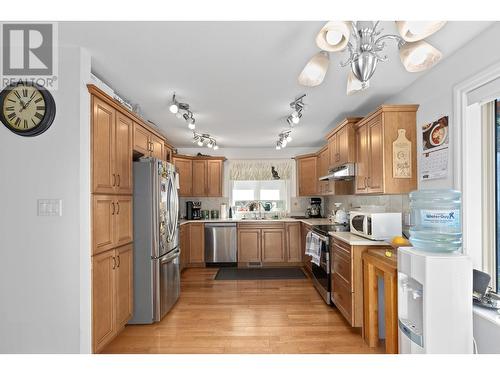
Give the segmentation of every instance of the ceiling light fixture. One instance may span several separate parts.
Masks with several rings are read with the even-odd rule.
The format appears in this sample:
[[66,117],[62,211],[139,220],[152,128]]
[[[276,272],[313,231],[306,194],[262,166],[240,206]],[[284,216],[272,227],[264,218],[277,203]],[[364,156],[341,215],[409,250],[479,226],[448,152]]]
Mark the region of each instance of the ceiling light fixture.
[[173,95],[172,102],[169,108],[170,112],[174,114],[178,113],[179,109],[178,103],[177,102],[175,92]]
[[323,81],[328,70],[329,64],[329,56],[328,52],[320,51],[311,58],[306,65],[298,77],[298,81],[300,85],[308,87],[314,87],[320,85]]
[[278,140],[276,143],[276,150],[280,150],[286,147],[288,143],[290,143],[292,140],[291,134],[292,130],[290,130],[292,129],[281,132],[278,136]]
[[183,114],[183,117],[187,124],[189,129],[194,130],[195,128],[195,120],[192,112],[188,110],[187,112]]
[[[348,77],[348,95],[355,92],[366,89],[369,85],[369,81],[376,69],[378,62],[386,62],[388,57],[381,54],[389,40],[396,41],[400,54],[400,59],[408,72],[419,72],[435,65],[442,57],[442,53],[422,39],[426,38],[439,30],[445,25],[446,21],[396,21],[396,25],[400,35],[387,34],[381,35],[382,29],[378,28],[379,22],[366,21],[348,22],[330,21],[322,28],[316,38],[316,43],[323,51],[315,55],[306,65],[299,76],[298,80],[301,85],[311,87],[321,84],[327,72],[329,63],[328,53],[340,51],[347,49],[349,53],[348,59],[340,64],[342,67],[349,66],[354,77]],[[361,82],[361,88],[357,88],[358,84],[355,80]]]
[[197,133],[193,131],[193,142],[199,144],[197,145],[201,147],[206,146],[209,148],[212,148],[213,150],[217,150],[220,148],[219,147],[215,138],[208,134],[203,134]]
[[419,41],[428,37],[441,29],[446,23],[446,21],[396,21],[396,25],[399,33],[403,39],[407,42],[414,42]]

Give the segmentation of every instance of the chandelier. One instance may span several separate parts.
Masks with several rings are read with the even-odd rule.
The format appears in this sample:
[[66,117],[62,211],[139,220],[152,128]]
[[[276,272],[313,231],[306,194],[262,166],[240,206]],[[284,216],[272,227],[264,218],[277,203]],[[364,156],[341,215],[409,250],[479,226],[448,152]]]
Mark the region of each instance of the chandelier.
[[407,71],[412,72],[418,72],[428,69],[436,64],[442,57],[441,52],[423,40],[443,27],[445,23],[444,21],[433,22],[427,21],[396,21],[396,25],[400,35],[389,34],[381,35],[383,30],[379,28],[379,22],[365,21],[350,22],[336,21],[330,21],[321,29],[316,38],[316,44],[322,50],[311,58],[300,74],[298,80],[301,85],[311,87],[317,86],[323,82],[329,66],[329,53],[347,50],[349,54],[347,60],[339,64],[343,67],[349,66],[347,93],[351,94],[357,91],[366,89],[369,85],[369,81],[375,72],[378,62],[387,62],[388,56],[382,54],[386,46],[386,42],[391,41],[397,44],[401,61]]

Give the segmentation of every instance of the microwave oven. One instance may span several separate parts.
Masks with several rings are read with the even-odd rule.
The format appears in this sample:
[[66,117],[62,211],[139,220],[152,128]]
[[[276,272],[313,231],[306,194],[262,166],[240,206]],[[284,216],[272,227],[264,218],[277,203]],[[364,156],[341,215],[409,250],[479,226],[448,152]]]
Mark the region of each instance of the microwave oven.
[[388,240],[395,236],[401,236],[402,232],[402,213],[390,213],[386,212],[380,213],[371,213],[367,212],[351,211],[350,214],[350,230],[353,234],[373,240]]

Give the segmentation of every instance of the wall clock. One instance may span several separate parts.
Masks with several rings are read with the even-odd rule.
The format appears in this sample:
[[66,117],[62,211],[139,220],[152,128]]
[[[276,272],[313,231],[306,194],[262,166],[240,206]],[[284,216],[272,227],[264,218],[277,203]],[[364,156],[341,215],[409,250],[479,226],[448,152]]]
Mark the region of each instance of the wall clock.
[[28,82],[20,82],[10,85],[0,92],[0,120],[8,129],[17,134],[23,136],[36,136],[46,131],[51,125],[55,118],[56,108],[54,99],[50,92],[44,88],[36,84]]

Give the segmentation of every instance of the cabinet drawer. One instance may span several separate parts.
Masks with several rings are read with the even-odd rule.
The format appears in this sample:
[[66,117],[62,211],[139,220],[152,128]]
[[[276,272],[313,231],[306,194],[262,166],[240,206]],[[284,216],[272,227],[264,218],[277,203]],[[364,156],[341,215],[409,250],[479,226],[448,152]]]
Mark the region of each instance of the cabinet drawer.
[[349,257],[351,256],[351,246],[348,244],[336,239],[334,239],[333,242],[333,251],[336,252],[334,251],[340,252]]
[[335,305],[350,324],[352,325],[353,295],[350,287],[338,274],[333,274],[332,282],[333,298]]
[[351,259],[340,252],[333,252],[333,272],[341,278],[342,278],[345,283],[349,285],[350,290],[353,291],[352,287],[351,278],[352,273],[351,266],[352,266]]

